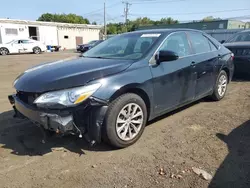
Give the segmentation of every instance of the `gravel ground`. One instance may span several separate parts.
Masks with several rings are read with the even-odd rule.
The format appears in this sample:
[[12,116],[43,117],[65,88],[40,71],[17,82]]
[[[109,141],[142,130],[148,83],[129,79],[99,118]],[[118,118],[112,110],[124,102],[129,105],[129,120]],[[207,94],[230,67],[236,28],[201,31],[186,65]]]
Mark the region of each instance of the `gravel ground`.
[[[90,188],[121,187],[159,187],[192,188],[214,187],[237,188],[250,187],[250,105],[250,81],[235,81],[230,84],[225,98],[219,102],[212,102],[208,100],[202,100],[181,109],[165,115],[149,123],[139,141],[131,147],[120,150],[115,150],[104,144],[91,148],[82,140],[72,136],[64,137],[53,137],[45,144],[41,143],[42,135],[37,127],[25,120],[12,119],[13,112],[7,100],[7,95],[13,92],[12,84],[16,76],[29,67],[41,62],[52,61],[77,56],[73,52],[59,52],[57,53],[47,53],[39,55],[16,55],[0,57],[0,180],[0,187],[7,187],[11,188],[20,187],[30,188],[37,187],[59,187],[63,188],[70,187],[78,188],[86,187]],[[212,175],[214,179],[207,181],[193,172],[192,167],[196,167],[204,170]]]

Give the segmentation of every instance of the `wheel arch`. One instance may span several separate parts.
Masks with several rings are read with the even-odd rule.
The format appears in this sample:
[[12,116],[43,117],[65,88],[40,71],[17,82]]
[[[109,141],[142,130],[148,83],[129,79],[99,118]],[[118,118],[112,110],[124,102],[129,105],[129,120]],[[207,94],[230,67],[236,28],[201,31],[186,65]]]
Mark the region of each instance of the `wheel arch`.
[[132,93],[136,94],[142,98],[146,105],[147,108],[148,120],[151,114],[151,105],[150,98],[147,93],[144,89],[139,86],[141,85],[135,84],[130,84],[125,86],[124,86],[115,92],[110,98],[109,102],[111,102],[120,96],[126,93]]
[[230,71],[228,67],[224,66],[225,67],[222,67],[221,71],[223,70],[227,73],[227,77],[229,83],[230,82],[231,74],[230,76]]
[[35,48],[39,48],[40,50],[42,49],[38,46],[35,46],[32,48],[33,52]]

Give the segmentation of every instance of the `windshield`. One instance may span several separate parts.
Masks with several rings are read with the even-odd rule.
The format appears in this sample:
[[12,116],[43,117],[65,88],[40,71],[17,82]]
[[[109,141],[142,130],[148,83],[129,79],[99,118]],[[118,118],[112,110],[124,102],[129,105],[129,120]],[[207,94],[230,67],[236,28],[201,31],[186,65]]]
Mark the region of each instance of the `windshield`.
[[16,40],[12,40],[8,42],[5,44],[10,44],[14,42]]
[[241,32],[243,33],[238,33],[233,36],[233,37],[226,41],[227,42],[239,42],[250,41],[250,32]]
[[161,34],[159,33],[149,34],[135,33],[131,33],[129,34],[125,34],[113,37],[101,43],[83,54],[83,57],[100,58],[118,59],[122,59],[135,60],[140,58],[145,54],[146,54],[153,44]]

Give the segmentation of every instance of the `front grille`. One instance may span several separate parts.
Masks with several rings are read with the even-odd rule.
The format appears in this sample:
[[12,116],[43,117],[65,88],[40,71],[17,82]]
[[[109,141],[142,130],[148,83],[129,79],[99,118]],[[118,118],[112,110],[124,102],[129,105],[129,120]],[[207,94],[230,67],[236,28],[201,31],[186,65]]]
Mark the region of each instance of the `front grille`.
[[250,55],[250,49],[238,48],[240,49],[230,49],[229,47],[230,52],[231,50],[233,54],[234,53],[235,56],[243,56]]
[[27,104],[34,106],[33,102],[34,102],[36,98],[40,96],[40,94],[28,92],[17,91],[17,97],[22,101]]

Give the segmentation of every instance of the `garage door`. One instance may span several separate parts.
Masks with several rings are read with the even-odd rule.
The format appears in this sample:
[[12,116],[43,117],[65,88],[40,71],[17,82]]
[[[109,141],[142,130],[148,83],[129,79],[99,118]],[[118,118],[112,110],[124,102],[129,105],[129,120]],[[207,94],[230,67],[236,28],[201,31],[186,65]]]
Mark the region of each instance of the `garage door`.
[[83,38],[81,37],[76,37],[76,45],[84,44],[83,43]]

